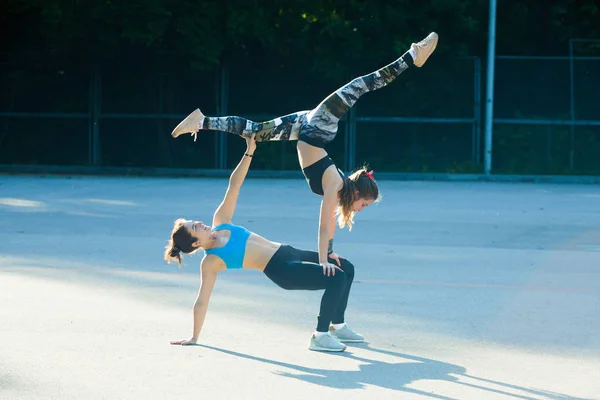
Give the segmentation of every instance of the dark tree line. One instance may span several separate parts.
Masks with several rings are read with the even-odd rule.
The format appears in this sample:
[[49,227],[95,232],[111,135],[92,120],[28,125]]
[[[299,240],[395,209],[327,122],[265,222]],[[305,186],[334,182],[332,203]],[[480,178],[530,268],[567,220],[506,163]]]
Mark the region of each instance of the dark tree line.
[[[329,75],[344,74],[346,66],[369,63],[368,59],[387,59],[394,50],[406,48],[407,44],[432,30],[438,31],[443,39],[440,43],[440,53],[485,56],[487,38],[488,0],[321,0],[317,1],[286,0],[4,0],[0,6],[0,17],[3,28],[3,38],[0,51],[6,63],[60,63],[75,56],[78,63],[116,61],[125,55],[134,54],[142,60],[152,54],[164,55],[174,61],[188,63],[198,69],[211,68],[214,64],[232,62],[242,55],[251,57],[255,54],[270,57],[285,65],[308,59],[312,70]],[[596,0],[507,0],[498,2],[497,54],[566,55],[569,37],[598,37],[600,33],[600,3]]]

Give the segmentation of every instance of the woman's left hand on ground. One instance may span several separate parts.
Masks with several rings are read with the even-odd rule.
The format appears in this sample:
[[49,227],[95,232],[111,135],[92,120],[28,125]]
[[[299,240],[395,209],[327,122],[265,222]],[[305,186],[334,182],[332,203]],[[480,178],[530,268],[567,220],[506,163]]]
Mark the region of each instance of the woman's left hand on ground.
[[343,257],[339,255],[334,252],[330,254],[329,253],[328,258],[334,259],[332,260],[336,261],[337,265],[341,267],[341,264],[340,259],[343,259]]
[[252,136],[248,138],[249,137],[245,138],[247,143],[247,153],[249,154],[253,154],[256,148],[256,142],[255,138],[256,134],[252,134]]

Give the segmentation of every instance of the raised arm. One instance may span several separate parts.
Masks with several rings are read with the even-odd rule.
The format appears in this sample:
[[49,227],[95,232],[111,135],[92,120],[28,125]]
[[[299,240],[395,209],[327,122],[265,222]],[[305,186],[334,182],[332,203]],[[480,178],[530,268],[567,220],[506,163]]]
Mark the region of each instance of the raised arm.
[[209,302],[217,277],[218,269],[211,263],[207,257],[204,257],[201,264],[201,285],[195,302],[193,308],[193,331],[191,339],[185,340],[171,341],[171,344],[176,345],[191,345],[196,344],[200,333],[203,326],[208,308]]
[[247,148],[242,158],[230,176],[228,188],[223,200],[215,212],[213,219],[213,226],[225,223],[230,223],[234,213],[240,189],[246,177],[254,152],[256,148],[255,135],[249,138],[245,138],[247,144]]

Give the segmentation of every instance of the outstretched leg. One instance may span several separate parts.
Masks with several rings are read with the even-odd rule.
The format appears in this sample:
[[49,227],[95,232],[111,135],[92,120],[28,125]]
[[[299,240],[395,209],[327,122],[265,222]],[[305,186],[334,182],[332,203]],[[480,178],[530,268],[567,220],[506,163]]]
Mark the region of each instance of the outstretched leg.
[[311,111],[302,111],[290,114],[266,122],[255,122],[238,116],[210,117],[204,115],[198,108],[182,121],[172,132],[172,137],[177,137],[182,134],[191,133],[195,136],[199,130],[217,130],[247,137],[256,134],[256,141],[297,140],[301,140],[314,146],[323,147],[334,139],[338,128],[338,122],[363,94],[376,90],[389,84],[411,65],[421,67],[436,48],[438,37],[436,33],[432,33],[418,43],[413,43],[409,51],[392,63],[370,74],[356,78],[330,95]]
[[339,121],[343,116],[357,101],[364,94],[382,88],[393,81],[411,65],[421,67],[437,46],[438,37],[436,33],[432,33],[418,43],[412,44],[411,49],[395,61],[372,73],[356,78],[331,94],[326,98],[314,109],[307,114],[307,124],[301,128],[300,139],[314,146],[323,147],[334,139],[337,133]]
[[256,134],[256,141],[263,141],[297,140],[300,127],[308,111],[303,111],[290,114],[267,121],[263,122],[255,122],[239,116],[211,117],[206,116],[197,108],[177,126],[172,132],[172,136],[176,137],[186,133],[190,133],[196,137],[198,130],[215,130],[234,134],[243,137],[249,137],[253,134]]

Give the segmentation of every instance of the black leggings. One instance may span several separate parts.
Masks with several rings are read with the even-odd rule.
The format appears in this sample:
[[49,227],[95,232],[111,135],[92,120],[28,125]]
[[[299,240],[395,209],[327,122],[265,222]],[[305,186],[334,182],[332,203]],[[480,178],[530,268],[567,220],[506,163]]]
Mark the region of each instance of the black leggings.
[[[317,321],[317,332],[327,332],[331,323],[343,323],[349,295],[354,276],[354,265],[345,259],[340,259],[342,271],[336,270],[335,275],[331,276],[324,275],[322,266],[318,263],[318,253],[314,251],[299,250],[288,245],[282,245],[268,263],[264,271],[265,275],[281,288],[288,290],[325,290],[321,300],[320,310]],[[333,259],[328,260],[335,264]]]

